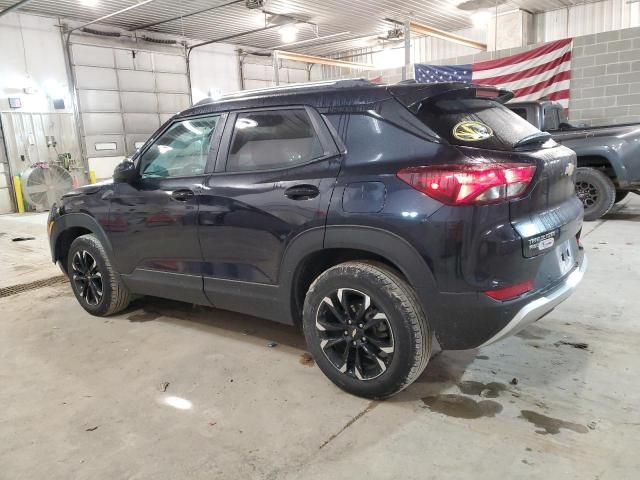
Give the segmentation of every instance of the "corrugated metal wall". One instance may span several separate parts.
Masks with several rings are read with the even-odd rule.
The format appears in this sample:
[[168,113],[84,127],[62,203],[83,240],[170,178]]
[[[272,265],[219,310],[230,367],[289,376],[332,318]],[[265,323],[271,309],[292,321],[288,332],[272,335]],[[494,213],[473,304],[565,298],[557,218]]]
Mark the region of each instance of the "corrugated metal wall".
[[[243,60],[243,65],[242,69],[244,89],[254,89],[275,86],[275,78],[272,58],[253,55],[246,55]],[[308,68],[309,64],[305,63],[286,60],[280,60],[279,65],[278,76],[280,85],[284,85],[292,83],[301,83],[309,81],[309,73]]]
[[536,42],[546,42],[568,37],[574,37],[640,26],[640,2],[631,2],[627,0],[606,0],[601,2],[583,4],[538,14],[534,18],[536,34]]

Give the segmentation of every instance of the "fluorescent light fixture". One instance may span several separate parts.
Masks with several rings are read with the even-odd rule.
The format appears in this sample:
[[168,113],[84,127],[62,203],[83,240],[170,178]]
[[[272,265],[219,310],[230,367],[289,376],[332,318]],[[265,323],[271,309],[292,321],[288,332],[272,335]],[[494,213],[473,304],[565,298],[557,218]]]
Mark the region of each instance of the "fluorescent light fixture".
[[159,152],[162,154],[166,153],[174,149],[170,146],[166,145],[158,145],[157,147]]
[[471,18],[472,22],[475,27],[486,27],[492,17],[491,12],[485,10],[481,10],[471,14]]
[[283,43],[292,43],[296,41],[297,35],[297,31],[298,29],[296,25],[292,24],[293,25],[286,25],[280,28],[279,31]]

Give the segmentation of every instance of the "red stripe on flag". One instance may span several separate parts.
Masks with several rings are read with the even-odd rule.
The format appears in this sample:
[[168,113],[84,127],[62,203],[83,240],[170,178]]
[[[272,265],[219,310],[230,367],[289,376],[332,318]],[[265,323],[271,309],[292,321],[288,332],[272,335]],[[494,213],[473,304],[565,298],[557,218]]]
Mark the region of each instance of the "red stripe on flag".
[[491,85],[494,85],[512,82],[543,73],[556,67],[566,61],[571,61],[571,50],[560,57],[544,64],[531,68],[519,71],[519,72],[487,78],[478,81],[479,83]]
[[569,95],[570,93],[569,89],[564,89],[566,90],[562,90],[545,95],[545,99],[546,98],[550,100],[556,100],[569,99]]
[[514,96],[517,97],[532,94],[556,83],[565,80],[570,80],[571,76],[571,71],[563,71],[546,80],[542,82],[519,89],[514,91]]
[[565,46],[571,42],[573,38],[568,38],[549,43],[529,51],[499,59],[475,63],[472,66],[473,71],[478,71],[491,69],[508,66],[527,60],[532,59],[551,52],[557,49]]

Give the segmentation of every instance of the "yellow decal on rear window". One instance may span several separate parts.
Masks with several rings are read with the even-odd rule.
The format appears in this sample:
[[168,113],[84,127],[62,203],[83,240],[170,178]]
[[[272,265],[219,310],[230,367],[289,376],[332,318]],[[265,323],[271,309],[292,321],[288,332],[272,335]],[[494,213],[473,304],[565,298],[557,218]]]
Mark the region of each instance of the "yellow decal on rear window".
[[453,135],[456,139],[468,142],[481,141],[489,138],[493,136],[493,131],[489,126],[477,121],[462,121],[455,125],[452,132]]

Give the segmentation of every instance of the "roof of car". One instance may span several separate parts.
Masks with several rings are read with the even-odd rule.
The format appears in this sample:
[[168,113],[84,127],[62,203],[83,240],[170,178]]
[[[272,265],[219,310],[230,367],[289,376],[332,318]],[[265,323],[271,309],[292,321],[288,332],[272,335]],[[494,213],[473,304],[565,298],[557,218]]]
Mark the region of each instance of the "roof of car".
[[369,105],[394,97],[400,100],[407,99],[407,105],[416,99],[423,100],[432,96],[455,90],[474,88],[474,86],[459,82],[428,84],[421,84],[411,81],[390,85],[375,84],[365,79],[348,79],[294,84],[278,87],[242,91],[224,95],[217,99],[205,99],[181,113],[177,117],[184,117],[242,109],[299,105],[307,105],[322,109],[331,109],[335,111],[353,107],[364,108]]

